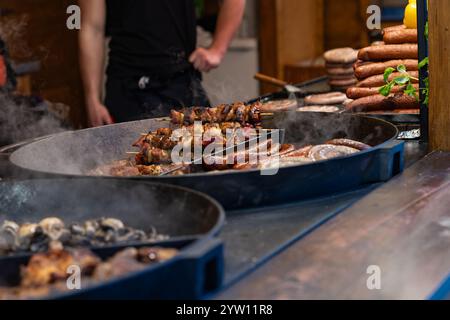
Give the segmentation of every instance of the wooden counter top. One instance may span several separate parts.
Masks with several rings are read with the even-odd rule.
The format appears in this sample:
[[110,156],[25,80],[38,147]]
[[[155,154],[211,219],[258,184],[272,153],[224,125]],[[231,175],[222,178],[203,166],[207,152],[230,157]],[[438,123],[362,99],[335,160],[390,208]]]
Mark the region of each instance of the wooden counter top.
[[[437,152],[426,157],[407,170],[400,176],[368,195],[349,209],[285,251],[262,267],[217,297],[219,299],[428,299],[450,274],[450,153],[441,153]],[[367,267],[377,265],[381,270],[381,290],[368,290],[366,282],[368,278]]]

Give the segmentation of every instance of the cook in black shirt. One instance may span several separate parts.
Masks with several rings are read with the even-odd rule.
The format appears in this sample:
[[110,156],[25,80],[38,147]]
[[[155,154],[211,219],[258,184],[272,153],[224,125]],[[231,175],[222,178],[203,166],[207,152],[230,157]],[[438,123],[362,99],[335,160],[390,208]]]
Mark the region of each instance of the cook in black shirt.
[[[213,43],[210,48],[196,48],[196,21],[194,0],[80,0],[82,23],[80,34],[80,58],[89,122],[91,126],[99,126],[114,123],[156,117],[167,116],[172,108],[180,108],[186,106],[207,106],[209,102],[201,84],[201,72],[207,72],[219,66],[242,19],[246,0],[223,0]],[[106,36],[112,37],[109,44],[109,61],[107,69],[106,96],[103,104],[102,99],[105,47]]]

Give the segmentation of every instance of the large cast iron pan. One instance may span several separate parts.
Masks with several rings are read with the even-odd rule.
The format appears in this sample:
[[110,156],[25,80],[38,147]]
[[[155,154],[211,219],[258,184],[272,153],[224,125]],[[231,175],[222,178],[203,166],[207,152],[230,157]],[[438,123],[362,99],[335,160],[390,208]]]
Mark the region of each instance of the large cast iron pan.
[[[137,247],[150,246],[177,248],[181,251],[175,258],[167,262],[150,266],[144,270],[79,290],[70,291],[44,298],[65,299],[196,299],[220,288],[223,277],[223,245],[219,240],[214,238],[222,228],[225,218],[223,209],[216,201],[203,194],[180,187],[147,182],[107,179],[77,179],[32,180],[28,181],[0,183],[0,225],[5,220],[12,220],[20,223],[36,222],[45,217],[56,216],[68,223],[103,217],[113,217],[122,220],[126,225],[147,231],[153,226],[161,233],[169,235],[170,239],[158,242],[125,244],[91,248],[101,258],[106,259],[129,246]],[[20,267],[27,264],[31,254],[20,254],[0,257],[0,286],[17,286],[20,280]]]
[[[157,247],[166,247],[180,250],[177,256],[166,262],[150,265],[142,270],[106,281],[95,283],[82,287],[78,290],[54,291],[46,296],[35,297],[39,299],[64,300],[70,299],[85,300],[131,300],[168,299],[173,300],[177,299],[188,300],[200,299],[217,291],[222,285],[224,270],[224,250],[222,242],[216,238],[210,238],[203,241],[188,240],[182,241],[174,241],[161,244]],[[15,287],[20,286],[21,280],[21,268],[27,265],[32,255],[22,255],[5,259],[0,259],[0,288]],[[123,245],[106,248],[93,248],[93,252],[104,261],[130,246]],[[133,248],[149,247],[146,243],[138,245],[133,245]]]
[[116,180],[118,179],[105,180],[88,178],[86,179],[70,179],[36,180],[0,183],[0,224],[5,220],[12,220],[18,223],[37,223],[42,219],[48,217],[59,217],[67,224],[83,222],[87,220],[105,217],[117,218],[123,221],[125,225],[151,233],[151,226],[155,227],[158,233],[170,236],[169,242],[207,237],[218,233],[224,221],[224,211],[216,201],[207,196],[197,192],[174,186],[138,181]]
[[[319,144],[333,138],[348,138],[374,145],[373,149],[350,156],[306,165],[283,168],[274,176],[262,176],[259,170],[240,172],[226,172],[211,174],[199,174],[177,177],[147,177],[135,178],[150,181],[155,181],[184,186],[207,193],[215,198],[227,209],[271,205],[325,195],[358,187],[364,184],[385,181],[402,170],[403,145],[395,140],[398,132],[395,126],[378,119],[348,115],[313,113],[295,113],[288,114],[279,114],[264,123],[264,127],[285,129],[285,143]],[[141,133],[167,126],[168,122],[156,120],[148,120],[60,134],[28,145],[13,153],[10,159],[12,163],[34,176],[58,177],[65,176],[83,177],[88,170],[111,161],[124,158],[127,151],[133,150],[131,145]]]

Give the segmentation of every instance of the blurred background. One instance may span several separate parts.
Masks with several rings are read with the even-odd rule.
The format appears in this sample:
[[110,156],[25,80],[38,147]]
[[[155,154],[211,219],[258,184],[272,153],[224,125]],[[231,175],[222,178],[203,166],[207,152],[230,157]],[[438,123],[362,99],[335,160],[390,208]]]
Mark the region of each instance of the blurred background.
[[[324,62],[321,56],[325,50],[340,47],[360,48],[366,46],[379,35],[375,32],[369,32],[366,27],[367,7],[371,4],[377,4],[381,6],[383,14],[383,26],[400,24],[407,0],[260,0],[248,0],[244,21],[236,38],[224,62],[219,69],[205,75],[204,83],[213,104],[254,98],[264,93],[279,90],[269,85],[261,85],[252,78],[257,71],[294,83],[302,82],[326,74]],[[69,30],[65,27],[67,18],[66,9],[74,1],[66,0],[0,0],[0,36],[4,41],[8,50],[8,58],[16,74],[17,88],[15,94],[21,97],[33,97],[32,103],[42,106],[42,102],[46,102],[47,111],[54,114],[63,123],[75,128],[80,128],[86,126],[86,119],[81,81],[78,66],[77,32]],[[197,0],[197,9],[200,46],[208,46],[215,28],[215,24],[220,4],[219,0]]]

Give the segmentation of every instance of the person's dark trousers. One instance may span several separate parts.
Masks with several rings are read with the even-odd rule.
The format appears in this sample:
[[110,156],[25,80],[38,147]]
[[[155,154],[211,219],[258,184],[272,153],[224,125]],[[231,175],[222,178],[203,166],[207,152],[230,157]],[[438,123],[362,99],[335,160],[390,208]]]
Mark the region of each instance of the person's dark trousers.
[[169,116],[172,109],[179,109],[184,107],[199,106],[209,107],[210,105],[207,95],[201,84],[201,77],[199,73],[190,70],[167,79],[152,77],[121,78],[116,76],[109,75],[107,80],[105,104],[109,110],[115,122],[124,122],[152,118],[165,117]]

